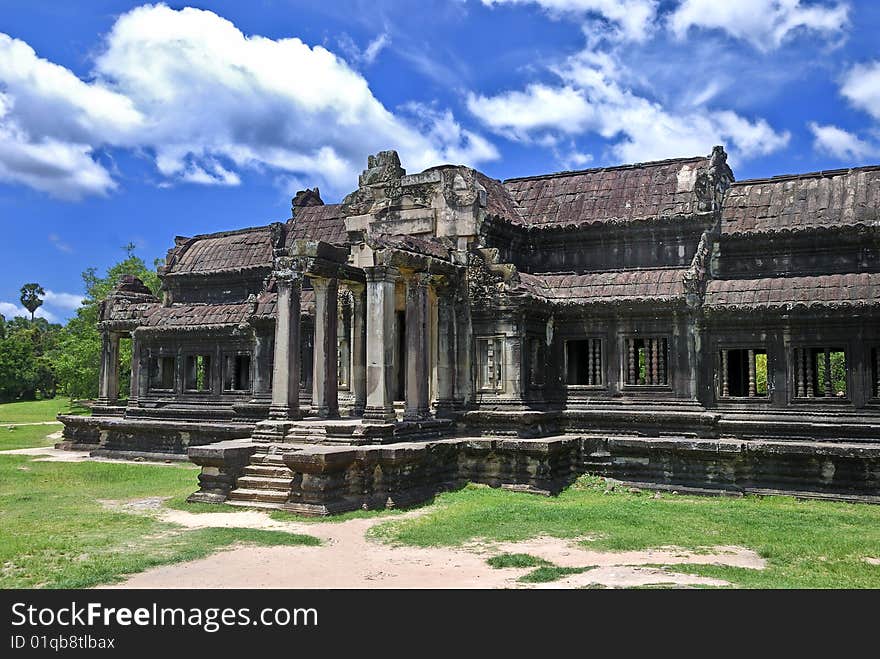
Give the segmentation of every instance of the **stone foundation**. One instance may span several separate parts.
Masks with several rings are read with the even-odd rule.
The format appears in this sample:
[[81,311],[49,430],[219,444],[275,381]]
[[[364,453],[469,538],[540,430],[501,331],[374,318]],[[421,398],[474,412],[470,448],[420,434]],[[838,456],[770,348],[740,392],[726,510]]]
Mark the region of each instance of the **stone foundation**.
[[64,423],[63,440],[56,444],[56,448],[71,450],[88,451],[95,455],[120,458],[141,457],[152,459],[185,458],[188,448],[224,440],[250,437],[255,424],[216,421],[212,422],[192,422],[125,418],[117,417],[59,415],[58,419]]
[[403,507],[429,500],[438,492],[456,489],[469,482],[545,495],[555,495],[585,472],[655,487],[717,493],[783,493],[822,498],[880,502],[880,443],[819,445],[811,442],[747,441],[723,439],[619,437],[564,435],[540,439],[506,438],[457,438],[376,446],[334,446],[315,444],[269,446],[249,442],[225,443],[189,449],[190,459],[204,467],[199,490],[189,500],[233,503],[285,509],[305,515],[328,515],[352,510]]

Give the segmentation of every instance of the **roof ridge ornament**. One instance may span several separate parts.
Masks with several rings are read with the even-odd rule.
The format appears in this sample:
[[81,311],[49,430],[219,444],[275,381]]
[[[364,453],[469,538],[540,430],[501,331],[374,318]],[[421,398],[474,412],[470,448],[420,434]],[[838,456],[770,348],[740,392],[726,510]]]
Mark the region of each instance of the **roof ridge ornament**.
[[727,163],[728,156],[722,145],[715,145],[709,157],[708,167],[699,171],[694,186],[694,193],[696,197],[698,211],[707,212],[719,210],[726,192],[735,180],[733,172]]

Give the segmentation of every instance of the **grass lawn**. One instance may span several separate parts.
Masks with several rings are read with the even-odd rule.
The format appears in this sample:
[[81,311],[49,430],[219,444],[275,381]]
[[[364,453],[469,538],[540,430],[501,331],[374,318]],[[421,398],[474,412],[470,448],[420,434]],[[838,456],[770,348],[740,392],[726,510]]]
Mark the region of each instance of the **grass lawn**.
[[678,565],[671,569],[727,580],[738,587],[789,588],[880,588],[880,566],[867,563],[863,558],[880,558],[880,506],[816,501],[800,501],[787,497],[702,497],[665,494],[657,500],[650,493],[604,492],[604,481],[585,476],[555,499],[476,486],[438,496],[436,507],[420,517],[386,522],[372,529],[371,534],[391,542],[421,546],[454,546],[478,539],[493,541],[518,541],[541,535],[560,537],[592,537],[584,546],[598,550],[634,550],[673,545],[695,549],[731,544],[752,549],[767,560],[767,569],[757,570],[724,566]]
[[159,521],[150,515],[107,509],[101,502],[165,496],[178,497],[193,491],[197,469],[191,466],[132,465],[97,462],[71,463],[34,461],[26,456],[0,455],[0,588],[23,587],[74,588],[110,583],[153,566],[195,559],[237,542],[273,545],[319,544],[314,537],[282,532],[246,529],[207,529],[191,530]]
[[47,446],[54,444],[55,440],[46,439],[48,435],[62,429],[62,423],[50,425],[16,426],[0,426],[0,451]]
[[55,421],[56,414],[88,414],[88,409],[73,405],[69,398],[59,396],[55,398],[32,401],[25,401],[0,404],[0,424],[41,422],[46,421]]

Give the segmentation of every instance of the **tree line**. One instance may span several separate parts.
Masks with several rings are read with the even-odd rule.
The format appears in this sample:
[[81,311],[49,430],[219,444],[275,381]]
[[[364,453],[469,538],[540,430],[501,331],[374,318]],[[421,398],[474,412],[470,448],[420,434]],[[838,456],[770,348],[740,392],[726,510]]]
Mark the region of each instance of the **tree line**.
[[[156,259],[153,269],[148,268],[144,261],[133,253],[133,245],[126,245],[126,258],[99,275],[96,268],[89,268],[82,273],[85,296],[83,303],[65,325],[50,322],[34,315],[41,305],[45,291],[38,283],[26,283],[21,290],[21,304],[31,313],[31,318],[15,317],[7,319],[0,315],[0,402],[52,397],[61,394],[77,399],[95,399],[98,394],[101,348],[101,337],[97,327],[100,301],[110,293],[124,275],[133,275],[141,279],[154,294],[158,294],[160,283],[155,268],[161,261]],[[120,391],[123,397],[128,390],[127,382],[130,372],[131,349],[129,342],[120,345]]]

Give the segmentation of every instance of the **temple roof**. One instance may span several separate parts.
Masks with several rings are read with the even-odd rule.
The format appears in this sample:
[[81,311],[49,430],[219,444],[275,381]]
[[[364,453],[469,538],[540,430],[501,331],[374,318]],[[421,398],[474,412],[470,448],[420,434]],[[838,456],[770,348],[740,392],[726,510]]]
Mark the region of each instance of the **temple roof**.
[[294,216],[289,222],[289,229],[287,239],[288,246],[293,240],[301,239],[318,240],[337,245],[347,244],[347,236],[343,217],[341,204],[326,204],[294,208]]
[[157,308],[144,318],[143,326],[155,329],[164,329],[188,327],[222,326],[239,325],[247,322],[253,308],[253,304],[249,302],[234,304],[187,304],[175,305],[167,307],[161,306]]
[[490,215],[502,218],[517,225],[526,223],[522,214],[522,210],[513,198],[510,192],[501,181],[491,178],[480,172],[475,170],[477,181],[486,189],[487,195],[486,211]]
[[763,232],[780,232],[863,225],[876,227],[880,221],[880,166],[817,172],[743,181],[733,184],[727,192],[722,211],[722,234],[735,235]]
[[503,185],[520,211],[522,223],[532,226],[575,225],[644,219],[691,214],[697,212],[697,200],[694,191],[698,170],[709,165],[709,157],[693,157],[603,168],[598,168],[505,180]]
[[708,310],[742,310],[775,308],[796,309],[805,309],[817,307],[856,307],[877,306],[880,302],[880,273],[852,273],[828,275],[725,280],[715,280],[708,283],[704,305]]
[[168,274],[206,274],[214,272],[258,268],[271,268],[273,261],[273,240],[270,226],[262,226],[233,231],[201,235],[188,239],[180,246],[176,248],[176,256]]
[[629,302],[668,302],[684,298],[685,292],[683,281],[687,268],[657,268],[633,270],[600,272],[581,274],[537,274],[519,273],[520,287],[535,297],[549,302],[573,304],[615,304]]
[[[257,296],[257,301],[253,316],[263,318],[275,318],[277,311],[277,293],[273,292],[263,292]],[[301,294],[301,314],[311,314],[314,312],[315,302],[314,290],[308,289],[302,289]]]

